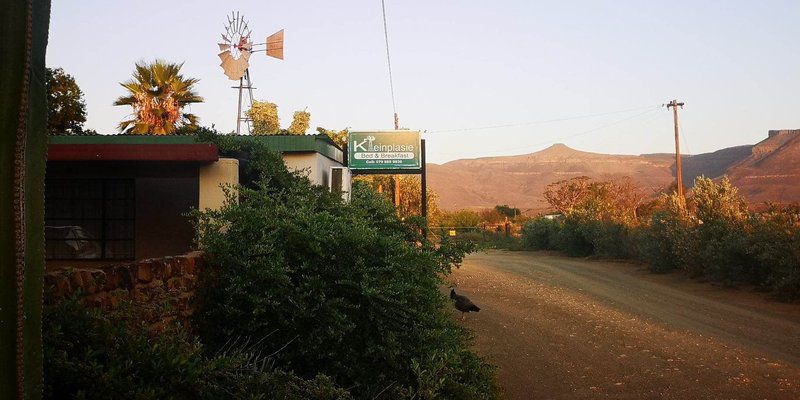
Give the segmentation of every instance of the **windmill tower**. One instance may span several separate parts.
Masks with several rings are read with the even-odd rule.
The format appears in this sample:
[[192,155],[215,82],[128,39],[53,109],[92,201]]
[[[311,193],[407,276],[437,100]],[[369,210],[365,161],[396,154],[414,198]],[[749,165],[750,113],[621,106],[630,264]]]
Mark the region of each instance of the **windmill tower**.
[[239,81],[238,86],[233,86],[234,89],[238,89],[238,98],[236,128],[236,134],[241,134],[241,123],[246,122],[248,133],[252,132],[250,119],[242,116],[242,105],[245,89],[247,92],[251,108],[254,100],[252,83],[249,71],[249,60],[252,53],[263,52],[268,56],[283,60],[284,56],[283,50],[284,36],[283,29],[267,37],[265,42],[254,44],[251,39],[252,31],[244,17],[237,12],[233,12],[226,18],[225,31],[222,35],[222,42],[218,44],[220,52],[218,55],[221,60],[221,66],[225,74],[230,80]]

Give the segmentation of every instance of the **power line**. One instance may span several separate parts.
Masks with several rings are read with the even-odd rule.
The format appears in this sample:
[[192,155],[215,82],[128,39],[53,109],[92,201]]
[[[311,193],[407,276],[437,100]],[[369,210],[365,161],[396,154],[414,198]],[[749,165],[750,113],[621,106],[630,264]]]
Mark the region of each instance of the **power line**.
[[[590,129],[573,134],[533,144],[519,147],[500,149],[495,149],[483,150],[487,152],[495,153],[500,152],[505,152],[515,150],[523,150],[544,145],[556,143],[564,140],[581,136],[591,133],[635,119],[646,115],[652,113],[656,116],[659,114],[655,112],[662,106],[657,106],[653,107],[648,107],[648,109],[640,113],[606,124]],[[445,153],[437,152],[437,154],[454,155],[461,153]],[[653,121],[653,117],[644,121],[647,123]]]
[[396,119],[397,112],[393,84],[392,70],[391,63],[389,47],[388,32],[386,15],[385,6],[385,0],[381,0],[384,31],[386,51],[388,69],[389,77],[390,88],[393,110]]
[[446,133],[470,131],[516,127],[567,121],[579,119],[583,119],[610,115],[642,110],[651,108],[660,107],[660,105],[650,106],[633,108],[607,112],[581,115],[543,120],[531,121],[519,123],[514,123],[493,125],[465,128],[458,128],[450,129],[425,131],[425,133]]
[[652,107],[647,110],[625,118],[590,129],[573,134],[546,141],[520,147],[509,148],[497,150],[490,150],[497,152],[516,150],[522,150],[547,144],[558,142],[564,140],[582,136],[613,126],[621,124],[653,112],[657,111],[660,106],[658,107]]

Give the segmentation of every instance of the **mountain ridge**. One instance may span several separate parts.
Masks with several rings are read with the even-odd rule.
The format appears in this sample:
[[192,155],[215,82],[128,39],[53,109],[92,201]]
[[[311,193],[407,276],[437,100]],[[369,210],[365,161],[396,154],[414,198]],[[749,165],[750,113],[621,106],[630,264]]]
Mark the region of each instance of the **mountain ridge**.
[[[483,208],[505,203],[531,212],[547,208],[542,195],[547,185],[553,182],[578,176],[588,176],[594,179],[618,179],[628,175],[647,193],[658,193],[673,184],[675,175],[674,154],[658,153],[634,155],[594,153],[571,148],[561,142],[534,153],[509,156],[494,156],[454,160],[441,164],[428,164],[428,185],[439,194],[441,208],[447,210],[466,208]],[[800,164],[800,130],[771,130],[766,139],[754,145],[734,146],[707,153],[682,156],[684,184],[690,186],[695,178],[702,175],[714,178],[728,175],[750,204],[771,201],[786,203],[800,201]]]

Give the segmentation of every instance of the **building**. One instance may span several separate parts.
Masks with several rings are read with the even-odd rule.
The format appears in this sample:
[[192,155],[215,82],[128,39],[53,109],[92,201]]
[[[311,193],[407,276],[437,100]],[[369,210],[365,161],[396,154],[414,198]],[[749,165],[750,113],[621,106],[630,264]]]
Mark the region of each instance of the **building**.
[[[222,186],[239,184],[240,159],[221,157],[216,145],[198,142],[194,135],[151,136],[147,135],[80,135],[76,136],[53,136],[49,138],[45,193],[46,256],[48,267],[97,265],[117,261],[159,257],[182,254],[192,249],[194,230],[186,213],[193,209],[212,209],[220,207],[226,201]],[[282,153],[288,168],[305,172],[312,183],[349,191],[349,175],[343,164],[343,152],[325,135],[304,135],[300,136],[259,136],[269,147]]]

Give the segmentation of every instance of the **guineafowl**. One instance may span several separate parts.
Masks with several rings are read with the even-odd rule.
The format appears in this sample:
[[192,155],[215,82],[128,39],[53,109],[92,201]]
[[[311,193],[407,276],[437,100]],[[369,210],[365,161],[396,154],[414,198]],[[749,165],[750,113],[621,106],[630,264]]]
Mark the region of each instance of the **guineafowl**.
[[465,296],[456,294],[455,290],[451,287],[450,298],[454,301],[454,305],[456,309],[462,312],[462,316],[461,318],[463,321],[465,313],[472,312],[479,312],[480,308],[473,303],[470,299]]

